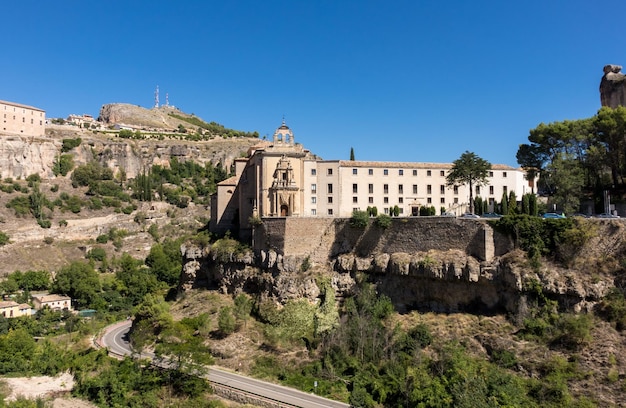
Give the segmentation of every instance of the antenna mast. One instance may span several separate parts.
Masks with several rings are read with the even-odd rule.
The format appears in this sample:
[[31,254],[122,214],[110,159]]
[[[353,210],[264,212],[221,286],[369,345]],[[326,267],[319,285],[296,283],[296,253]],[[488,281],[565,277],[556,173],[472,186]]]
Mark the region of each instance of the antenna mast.
[[153,107],[158,108],[159,106],[159,88],[157,84],[155,94],[155,106]]

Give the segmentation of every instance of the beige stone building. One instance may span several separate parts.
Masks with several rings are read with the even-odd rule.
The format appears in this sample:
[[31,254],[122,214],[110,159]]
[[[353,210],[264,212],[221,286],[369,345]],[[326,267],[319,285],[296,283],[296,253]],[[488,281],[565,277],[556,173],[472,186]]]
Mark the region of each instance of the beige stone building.
[[[264,141],[250,149],[246,158],[238,159],[235,164],[235,176],[218,184],[217,193],[212,197],[210,230],[221,234],[229,229],[243,238],[250,236],[250,217],[350,217],[353,211],[376,207],[379,214],[391,214],[397,205],[401,216],[417,216],[421,206],[434,206],[439,214],[441,209],[459,215],[469,210],[469,186],[447,187],[446,176],[452,167],[452,163],[431,163],[322,160],[295,142],[293,132],[283,123],[274,134],[272,141]],[[493,207],[494,203],[501,200],[503,193],[515,192],[518,198],[532,190],[532,185],[525,178],[525,172],[521,169],[495,164],[490,171],[488,186],[475,186],[474,197],[479,196]]]
[[32,296],[33,305],[37,311],[45,307],[48,307],[53,310],[66,310],[72,311],[71,298],[67,296],[55,294],[37,294]]
[[22,135],[35,136],[43,136],[45,132],[45,111],[41,109],[30,106],[12,102],[0,101],[0,116],[2,120],[2,132]]
[[0,301],[0,313],[3,317],[7,318],[11,318],[25,316],[31,316],[31,309],[30,305],[26,304],[19,304],[14,301]]

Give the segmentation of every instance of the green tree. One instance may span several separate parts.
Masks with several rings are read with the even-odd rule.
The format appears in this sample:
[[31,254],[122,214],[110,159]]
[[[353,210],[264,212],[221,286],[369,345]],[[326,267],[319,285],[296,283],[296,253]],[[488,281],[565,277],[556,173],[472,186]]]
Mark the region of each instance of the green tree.
[[218,328],[220,332],[224,335],[230,335],[235,331],[236,327],[236,321],[233,315],[231,307],[226,306],[221,308],[219,313],[218,320]]
[[355,161],[355,156],[353,147],[351,147],[350,154],[350,161]]
[[470,212],[474,212],[474,203],[473,196],[474,186],[479,186],[487,184],[491,164],[487,161],[479,157],[473,152],[466,151],[461,155],[459,159],[455,160],[451,169],[446,178],[447,186],[456,186],[469,185],[469,191],[470,195],[469,200],[470,208]]
[[509,213],[508,197],[505,191],[504,193],[503,191],[502,198],[500,205],[500,213],[503,215],[508,215]]
[[98,274],[90,264],[77,261],[74,261],[69,265],[60,269],[55,276],[52,286],[52,292],[70,296],[79,308],[99,308],[103,307],[100,296],[101,287]]
[[180,251],[181,240],[177,240],[165,239],[162,244],[156,243],[151,247],[150,252],[145,261],[151,272],[155,275],[158,280],[166,283],[170,286],[174,286],[178,283],[182,267],[182,257]]

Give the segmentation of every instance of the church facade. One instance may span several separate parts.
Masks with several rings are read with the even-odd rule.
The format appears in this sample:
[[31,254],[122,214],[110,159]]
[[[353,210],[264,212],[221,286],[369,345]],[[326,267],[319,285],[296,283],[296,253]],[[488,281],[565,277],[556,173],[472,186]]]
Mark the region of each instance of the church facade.
[[[265,217],[350,217],[355,210],[365,210],[369,207],[376,207],[379,214],[392,214],[395,206],[399,211],[399,216],[418,216],[420,206],[432,206],[459,215],[469,210],[469,186],[447,187],[446,176],[452,167],[452,163],[384,162],[336,160],[322,160],[296,142],[292,130],[283,122],[273,135],[272,141],[262,141],[248,151],[247,158],[236,159],[234,176],[218,184],[216,194],[212,196],[210,230],[221,234],[228,230],[235,231],[242,237],[249,236],[252,226],[250,222]],[[479,196],[492,205],[513,190],[518,197],[532,191],[532,183],[525,179],[525,172],[521,169],[495,164],[489,172],[489,184],[485,186],[475,186],[474,197]]]

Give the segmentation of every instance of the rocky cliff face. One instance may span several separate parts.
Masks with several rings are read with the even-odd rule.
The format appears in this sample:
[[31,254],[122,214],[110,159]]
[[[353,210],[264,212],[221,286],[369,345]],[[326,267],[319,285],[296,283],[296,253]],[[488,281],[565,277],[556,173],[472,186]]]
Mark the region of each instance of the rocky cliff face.
[[157,108],[147,109],[140,106],[122,103],[115,103],[111,104],[106,104],[102,106],[97,120],[107,125],[112,124],[125,125],[150,129],[175,130],[180,124],[188,128],[190,124],[170,116],[170,112],[181,116],[190,116],[173,107],[164,106]]
[[374,252],[364,255],[353,250],[330,255],[325,262],[312,262],[309,256],[281,254],[272,249],[259,251],[256,257],[251,251],[224,261],[215,260],[209,250],[192,245],[183,246],[184,267],[180,288],[181,292],[196,287],[205,287],[233,294],[245,292],[262,296],[283,303],[290,299],[305,298],[314,301],[320,292],[316,278],[323,277],[329,279],[339,299],[349,295],[356,284],[356,275],[367,274],[381,292],[389,296],[399,312],[414,310],[446,312],[467,312],[481,314],[506,313],[523,317],[527,310],[527,298],[530,282],[538,282],[546,296],[557,301],[563,310],[578,311],[591,309],[614,286],[615,272],[619,266],[606,260],[623,252],[626,247],[626,235],[624,226],[608,222],[599,222],[594,226],[599,232],[580,252],[571,270],[546,261],[538,268],[530,268],[525,253],[514,249],[489,261],[480,261],[464,250],[454,249],[405,252]]
[[24,178],[32,174],[38,174],[45,179],[54,179],[53,167],[61,152],[62,139],[81,137],[82,144],[70,152],[74,157],[75,165],[84,164],[94,159],[117,172],[124,169],[128,178],[133,178],[142,171],[155,164],[167,165],[170,159],[175,157],[181,161],[192,160],[202,164],[210,162],[214,165],[221,163],[226,169],[252,145],[258,142],[256,138],[216,138],[211,140],[190,142],[178,140],[161,140],[149,139],[141,140],[121,139],[112,134],[91,132],[70,126],[51,125],[46,128],[46,136],[41,138],[0,134],[0,178]]

